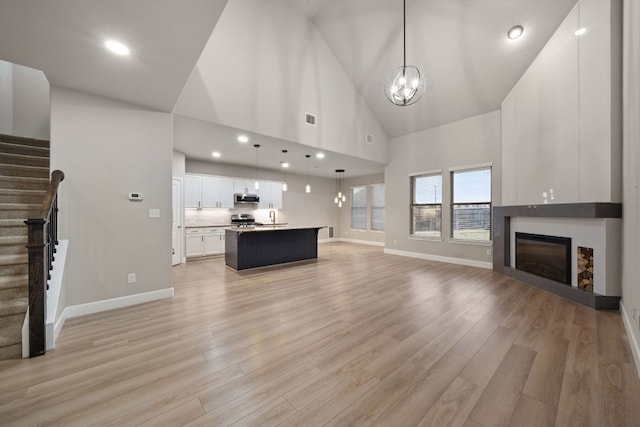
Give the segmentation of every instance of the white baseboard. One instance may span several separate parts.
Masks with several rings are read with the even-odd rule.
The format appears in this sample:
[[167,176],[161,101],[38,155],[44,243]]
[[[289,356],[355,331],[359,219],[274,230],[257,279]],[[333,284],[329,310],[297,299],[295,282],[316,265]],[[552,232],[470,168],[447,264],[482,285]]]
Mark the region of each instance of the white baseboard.
[[635,321],[629,318],[627,313],[624,307],[624,305],[621,300],[620,305],[620,309],[623,321],[632,353],[634,358],[636,369],[640,378],[640,347],[634,333],[634,326]]
[[394,255],[409,257],[434,261],[481,268],[488,269],[492,269],[494,265],[490,262],[485,262],[465,259],[428,254],[404,251],[389,249],[385,249],[383,253]]
[[131,295],[93,302],[66,307],[62,317],[68,318],[72,318],[130,306],[158,300],[174,297],[174,287],[166,289]]
[[375,246],[384,247],[386,243],[382,242],[373,241],[343,238],[339,238],[335,240],[337,241],[346,242],[350,243],[363,244]]

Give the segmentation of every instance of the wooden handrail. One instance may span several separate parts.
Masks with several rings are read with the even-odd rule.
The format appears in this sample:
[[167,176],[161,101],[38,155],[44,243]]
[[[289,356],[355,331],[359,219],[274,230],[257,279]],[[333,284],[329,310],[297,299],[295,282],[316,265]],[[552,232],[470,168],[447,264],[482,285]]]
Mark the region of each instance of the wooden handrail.
[[50,185],[44,197],[41,210],[37,216],[25,220],[28,228],[28,241],[27,246],[28,250],[29,302],[29,336],[30,358],[46,353],[46,291],[48,287],[47,283],[49,279],[57,243],[57,193],[60,182],[64,180],[64,173],[59,170],[54,170],[51,175]]
[[47,218],[51,212],[52,206],[56,197],[58,188],[60,183],[64,180],[64,173],[60,170],[54,170],[51,174],[51,179],[50,183],[49,188],[46,193],[42,204],[42,208],[39,214],[36,218]]

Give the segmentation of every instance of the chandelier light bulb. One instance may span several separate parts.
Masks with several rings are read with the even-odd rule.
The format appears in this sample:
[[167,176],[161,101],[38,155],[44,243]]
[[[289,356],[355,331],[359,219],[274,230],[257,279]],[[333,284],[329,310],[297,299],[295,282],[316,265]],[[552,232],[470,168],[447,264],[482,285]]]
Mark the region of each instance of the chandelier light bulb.
[[340,209],[342,206],[342,201],[339,201],[338,206]]
[[346,201],[346,197],[343,193],[342,197],[342,201]]
[[337,205],[338,201],[338,197],[335,197],[334,199],[334,203],[336,203]]
[[311,191],[310,185],[308,183],[305,188],[305,192],[308,193],[312,192]]
[[256,190],[259,190],[259,182],[257,180],[254,182],[254,186]]
[[282,185],[282,191],[286,192],[288,189],[287,183],[285,182],[283,182]]

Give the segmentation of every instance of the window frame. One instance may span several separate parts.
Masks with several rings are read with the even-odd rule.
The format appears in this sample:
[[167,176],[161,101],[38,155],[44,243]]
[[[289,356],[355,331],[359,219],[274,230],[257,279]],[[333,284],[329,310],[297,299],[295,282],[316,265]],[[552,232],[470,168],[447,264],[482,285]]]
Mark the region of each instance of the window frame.
[[[409,218],[410,227],[409,234],[410,238],[427,240],[442,241],[443,237],[443,197],[444,177],[442,169],[415,173],[410,174],[410,195]],[[417,234],[414,228],[414,211],[416,207],[433,207],[437,210],[439,208],[440,219],[439,224],[439,235],[435,236],[432,236]],[[417,179],[423,177],[427,177],[430,176],[440,176],[440,203],[415,203],[415,184]]]
[[[368,215],[369,225],[369,231],[376,232],[384,232],[386,224],[386,192],[385,183],[377,183],[373,184],[369,184],[368,186],[370,190],[368,194],[370,202],[369,205],[369,211]],[[385,198],[385,202],[382,207],[378,207],[374,206],[373,201],[373,187],[383,187],[383,193]],[[373,228],[373,213],[375,208],[382,209],[385,214],[384,216],[383,225],[382,229]]]
[[[449,169],[450,193],[450,199],[449,212],[450,216],[449,235],[450,241],[454,243],[465,243],[485,245],[492,245],[493,221],[492,209],[493,207],[493,172],[492,163],[481,164],[452,168]],[[472,206],[475,205],[488,205],[489,209],[489,239],[474,239],[454,237],[454,211],[456,206]],[[455,173],[479,171],[482,170],[489,170],[490,177],[489,186],[489,201],[477,201],[471,202],[455,203]]]
[[[351,198],[350,203],[350,229],[354,230],[365,231],[369,230],[369,220],[368,216],[369,206],[369,199],[368,184],[363,184],[361,185],[354,185],[350,187],[350,194]],[[354,205],[353,203],[355,199],[354,196],[354,188],[364,188],[365,192],[365,207],[364,205],[365,212],[364,216],[365,222],[364,227],[360,228],[358,227],[354,227],[353,220]],[[358,206],[354,208],[362,209],[362,206]]]

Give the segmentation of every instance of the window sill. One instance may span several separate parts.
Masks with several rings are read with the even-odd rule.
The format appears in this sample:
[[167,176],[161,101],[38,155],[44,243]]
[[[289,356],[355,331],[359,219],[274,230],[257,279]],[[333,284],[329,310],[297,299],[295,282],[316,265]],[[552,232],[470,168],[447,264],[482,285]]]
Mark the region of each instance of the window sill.
[[423,236],[409,235],[408,239],[413,240],[427,241],[436,242],[442,242],[445,240],[441,237],[435,237]]
[[454,244],[462,244],[473,245],[491,247],[492,245],[492,241],[480,241],[474,240],[454,239],[448,239],[448,242]]

